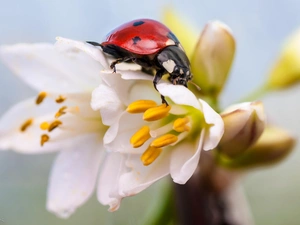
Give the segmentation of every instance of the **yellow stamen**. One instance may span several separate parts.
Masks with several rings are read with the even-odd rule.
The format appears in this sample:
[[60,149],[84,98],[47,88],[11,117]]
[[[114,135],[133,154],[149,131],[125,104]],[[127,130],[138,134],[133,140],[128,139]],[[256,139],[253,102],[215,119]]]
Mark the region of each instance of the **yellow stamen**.
[[173,129],[178,132],[182,132],[191,130],[190,129],[190,125],[189,127],[187,124],[189,121],[190,120],[186,117],[182,118],[179,118],[174,121],[173,125]]
[[149,146],[147,150],[142,154],[141,159],[141,160],[145,166],[147,166],[154,162],[157,157],[161,154],[162,150],[161,148],[157,148],[155,147]]
[[176,142],[178,139],[179,138],[175,135],[171,134],[166,134],[154,140],[151,144],[152,148],[153,147],[159,148],[164,147]]
[[62,107],[61,107],[55,115],[55,118],[58,118],[66,113],[65,111],[67,108],[68,107],[64,106]]
[[150,133],[150,128],[148,126],[144,126],[139,130],[131,137],[130,141],[131,145],[135,148],[137,148],[141,146],[151,137],[149,131]]
[[48,122],[44,122],[40,124],[40,129],[44,130],[48,130],[49,126],[49,123]]
[[43,134],[41,137],[41,143],[40,141],[41,145],[41,146],[45,145],[43,144],[49,141],[49,136],[47,134]]
[[60,95],[56,98],[55,102],[56,100],[57,103],[61,103],[65,101],[66,99],[64,96]]
[[133,102],[128,106],[126,110],[128,111],[126,112],[133,113],[142,113],[149,109],[150,108],[157,106],[156,102],[151,100],[139,100],[134,102]]
[[54,120],[56,121],[52,122],[48,128],[49,133],[50,132],[56,128],[60,125],[62,124],[62,122],[58,120]]
[[164,104],[154,107],[147,109],[143,115],[143,119],[146,121],[153,121],[161,119],[167,116],[171,108],[172,107],[168,105],[168,107],[164,102]]
[[27,120],[21,125],[20,130],[21,132],[25,132],[28,127],[33,123],[33,119],[29,119]]
[[47,95],[47,93],[45,92],[40,92],[36,99],[36,103],[37,105],[43,102],[43,101]]

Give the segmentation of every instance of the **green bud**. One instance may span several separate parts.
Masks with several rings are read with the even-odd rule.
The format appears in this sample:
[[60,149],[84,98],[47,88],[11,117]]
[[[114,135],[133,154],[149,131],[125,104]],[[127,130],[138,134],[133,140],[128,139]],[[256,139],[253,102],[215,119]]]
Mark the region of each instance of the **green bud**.
[[248,102],[235,105],[230,107],[221,114],[222,118],[224,122],[224,134],[219,144],[218,148],[220,152],[232,158],[236,157],[240,155],[258,140],[264,129],[265,125],[265,119],[264,108],[262,102],[258,101],[254,102]]
[[218,21],[212,21],[207,24],[202,32],[195,49],[191,59],[191,68],[194,75],[193,81],[200,87],[202,92],[206,95],[216,98],[222,90],[225,83],[232,64],[234,58],[235,48],[235,41],[230,29],[228,26]]
[[251,147],[242,155],[234,159],[230,159],[225,156],[221,156],[220,162],[219,163],[224,166],[229,168],[236,169],[243,169],[256,167],[260,166],[264,166],[276,163],[282,160],[292,151],[294,146],[296,142],[295,138],[291,136],[288,132],[282,129],[277,127],[273,127],[269,126],[270,127],[266,127],[263,133],[257,142]]
[[299,64],[300,58],[300,30],[297,31],[287,39],[279,56],[277,61],[271,71],[268,79],[266,85],[267,88],[272,90],[281,89],[287,88],[294,84],[299,83],[300,79],[300,62]]

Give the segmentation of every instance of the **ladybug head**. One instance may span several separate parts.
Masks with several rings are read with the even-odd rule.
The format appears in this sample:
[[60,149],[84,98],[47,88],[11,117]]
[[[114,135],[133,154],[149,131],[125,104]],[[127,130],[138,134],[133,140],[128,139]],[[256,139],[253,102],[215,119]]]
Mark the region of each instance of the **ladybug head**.
[[181,67],[175,66],[175,67],[172,73],[170,73],[170,77],[169,80],[175,85],[182,85],[186,87],[187,87],[187,82],[191,80],[192,79],[192,75],[190,71],[190,68]]
[[177,85],[177,84],[186,86],[187,88],[187,82],[191,80],[192,78],[192,74],[190,70],[190,63],[184,51],[179,47],[175,45],[173,46],[169,46],[165,48],[157,55],[157,59],[158,63],[162,69],[166,70],[170,75],[169,79],[173,84]]

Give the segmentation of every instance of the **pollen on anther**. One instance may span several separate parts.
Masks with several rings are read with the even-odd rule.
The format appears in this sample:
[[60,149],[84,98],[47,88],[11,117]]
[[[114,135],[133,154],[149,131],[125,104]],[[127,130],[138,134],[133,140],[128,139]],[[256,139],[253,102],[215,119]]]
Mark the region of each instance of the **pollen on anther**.
[[154,147],[159,148],[167,146],[174,143],[178,140],[178,137],[176,135],[172,134],[166,134],[164,135],[160,136],[162,137],[156,138],[156,139],[152,141],[151,146]]
[[60,95],[56,98],[55,102],[56,100],[56,103],[61,103],[65,101],[66,99],[64,96]]
[[126,110],[128,111],[126,112],[133,113],[142,113],[149,109],[150,108],[157,106],[156,102],[151,100],[140,100],[133,102],[129,105],[128,106]]
[[58,120],[56,120],[50,124],[48,128],[49,133],[50,132],[59,126],[62,125],[62,122]]
[[68,107],[64,106],[62,107],[61,107],[55,115],[55,118],[58,118],[66,113],[65,111],[67,108]]
[[131,138],[130,141],[131,145],[135,148],[137,148],[141,146],[151,137],[150,134],[150,128],[148,126],[144,126],[136,132]]
[[183,117],[185,118],[179,118],[174,121],[173,125],[173,129],[178,132],[180,132],[189,131],[190,130],[190,126],[186,125],[189,123],[189,118],[187,117]]
[[47,134],[43,134],[42,136],[41,134],[41,142],[40,143],[42,147],[44,144],[44,143],[48,142],[50,138]]
[[161,153],[162,151],[162,149],[161,148],[157,148],[155,147],[149,146],[147,150],[143,153],[141,157],[141,161],[143,162],[144,166],[147,166],[153,163]]
[[167,116],[168,116],[169,112],[171,108],[171,106],[169,105],[163,104],[158,106],[147,109],[143,115],[143,120],[148,121],[155,121],[163,118]]
[[40,125],[40,129],[44,130],[48,130],[49,126],[49,123],[47,122],[42,122]]
[[21,132],[25,132],[28,127],[33,123],[33,118],[32,120],[31,118],[27,120],[21,125],[20,130]]
[[36,103],[37,105],[41,104],[47,95],[47,93],[45,92],[40,92],[36,99]]

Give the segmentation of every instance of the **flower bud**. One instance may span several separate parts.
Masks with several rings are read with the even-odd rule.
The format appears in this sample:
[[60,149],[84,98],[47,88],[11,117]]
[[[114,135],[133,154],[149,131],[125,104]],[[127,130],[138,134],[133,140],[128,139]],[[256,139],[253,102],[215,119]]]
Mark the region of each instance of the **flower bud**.
[[285,43],[277,61],[270,73],[269,77],[266,84],[266,87],[271,90],[282,89],[287,88],[296,83],[300,82],[300,62],[299,64],[300,58],[300,29],[287,39]]
[[288,132],[280,128],[276,127],[269,126],[265,128],[265,129],[259,140],[242,155],[234,159],[226,159],[223,157],[220,164],[229,168],[242,169],[253,167],[263,166],[272,164],[278,162],[282,160],[292,151],[294,146],[296,142],[295,138],[291,136]]
[[224,122],[224,127],[225,129],[224,134],[219,144],[218,149],[224,154],[232,158],[239,156],[241,154],[258,140],[264,129],[265,125],[265,117],[263,105],[259,100],[255,102],[248,102],[235,105],[232,106],[223,112],[221,115]]
[[191,64],[192,72],[194,75],[193,81],[200,86],[203,93],[207,95],[211,96],[215,98],[222,90],[225,83],[233,61],[235,50],[235,41],[230,29],[228,26],[218,21],[212,21],[207,24],[202,32],[195,49],[191,59]]

